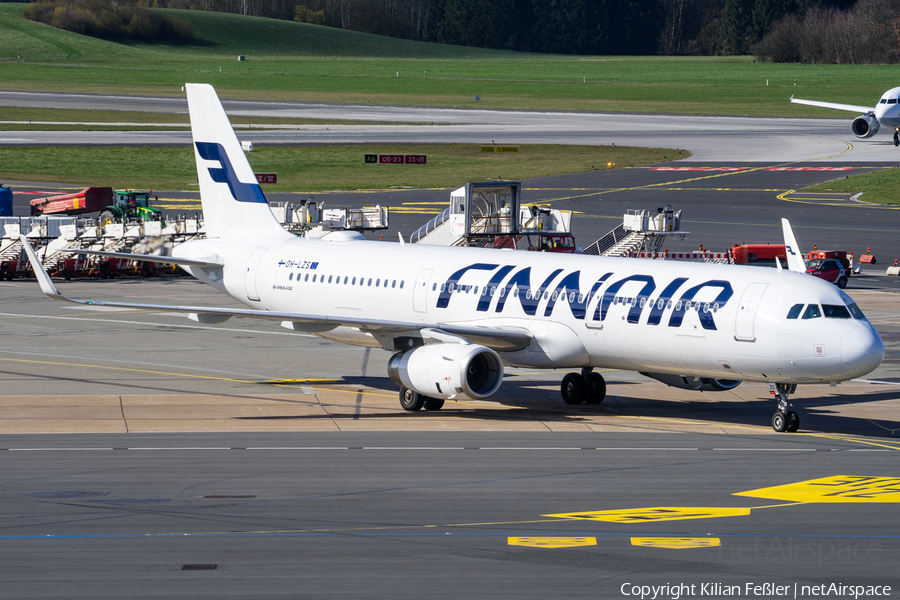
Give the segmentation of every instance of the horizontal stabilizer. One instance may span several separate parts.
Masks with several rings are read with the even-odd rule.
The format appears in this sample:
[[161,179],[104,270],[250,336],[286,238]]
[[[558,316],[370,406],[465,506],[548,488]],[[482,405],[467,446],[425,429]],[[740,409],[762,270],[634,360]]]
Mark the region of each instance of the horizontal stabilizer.
[[100,251],[93,250],[79,249],[74,252],[107,257],[148,262],[188,266],[194,266],[202,268],[213,269],[224,268],[224,263],[213,261],[206,261],[155,255],[136,254],[132,253]]

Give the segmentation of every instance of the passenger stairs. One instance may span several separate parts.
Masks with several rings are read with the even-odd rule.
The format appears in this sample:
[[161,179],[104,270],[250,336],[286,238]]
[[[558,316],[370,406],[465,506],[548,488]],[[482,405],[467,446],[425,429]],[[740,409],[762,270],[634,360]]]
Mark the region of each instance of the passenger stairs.
[[638,231],[626,231],[624,225],[620,225],[593,243],[583,248],[582,253],[588,255],[592,255],[613,256],[620,257],[629,255],[643,246],[648,234]]

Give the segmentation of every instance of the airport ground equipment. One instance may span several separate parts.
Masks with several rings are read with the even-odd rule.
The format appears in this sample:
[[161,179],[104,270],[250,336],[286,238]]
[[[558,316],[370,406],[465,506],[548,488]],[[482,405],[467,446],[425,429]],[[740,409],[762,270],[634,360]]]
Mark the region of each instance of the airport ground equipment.
[[131,221],[146,222],[158,222],[164,227],[164,219],[160,209],[150,206],[150,195],[153,190],[134,190],[124,189],[113,192],[113,203],[103,209],[99,217],[100,225],[104,227],[110,224],[119,223],[127,223]]
[[571,233],[572,211],[562,211],[546,206],[521,204],[521,181],[491,181],[487,182],[470,182],[451,192],[449,207],[423,225],[409,237],[409,242],[430,245],[500,248],[568,253],[576,253],[575,239]]
[[605,256],[628,256],[644,254],[663,255],[662,251],[668,239],[673,236],[679,236],[682,240],[691,233],[680,230],[681,210],[675,211],[670,204],[654,212],[649,210],[637,210],[629,209],[623,217],[623,223],[593,243],[583,249],[583,254]]
[[13,216],[13,204],[12,206],[13,196],[12,191],[8,187],[0,185],[0,216]]
[[75,215],[96,212],[103,210],[114,202],[114,194],[112,188],[91,186],[75,193],[59,195],[30,200],[30,211],[32,216],[41,215]]
[[116,223],[101,227],[96,219],[55,216],[35,217],[0,218],[0,278],[11,279],[15,277],[34,276],[29,264],[23,255],[19,234],[25,234],[38,248],[38,255],[45,269],[53,275],[69,279],[73,277],[90,276],[109,278],[121,275],[135,275],[148,276],[180,273],[169,267],[161,267],[152,263],[140,262],[121,257],[104,257],[88,254],[84,250],[97,251],[166,255],[175,245],[203,236],[199,219],[184,217],[170,219],[161,230],[157,221],[147,222]]
[[277,220],[288,231],[304,237],[324,237],[331,233],[339,231],[374,231],[387,229],[389,225],[389,208],[378,205],[373,207],[355,208],[340,207],[332,208],[325,208],[325,201],[317,202],[312,196],[298,203],[286,202],[271,202],[270,207]]

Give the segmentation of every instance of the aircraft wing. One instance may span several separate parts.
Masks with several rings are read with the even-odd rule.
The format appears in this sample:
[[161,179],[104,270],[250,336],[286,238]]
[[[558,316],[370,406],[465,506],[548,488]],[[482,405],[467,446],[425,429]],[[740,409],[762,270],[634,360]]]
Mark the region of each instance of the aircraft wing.
[[869,107],[843,104],[809,100],[798,99],[791,97],[791,102],[794,103],[838,110],[842,110],[852,112],[859,112],[865,114],[875,111],[873,107]]
[[339,316],[262,310],[120,302],[75,299],[64,295],[58,290],[46,272],[26,238],[20,236],[25,251],[43,293],[55,300],[85,305],[152,310],[187,313],[192,319],[202,323],[221,323],[232,317],[247,317],[285,322],[354,327],[371,332],[404,332],[428,330],[454,335],[499,351],[513,351],[522,349],[530,345],[533,335],[525,329],[489,327],[457,324],[419,323]]

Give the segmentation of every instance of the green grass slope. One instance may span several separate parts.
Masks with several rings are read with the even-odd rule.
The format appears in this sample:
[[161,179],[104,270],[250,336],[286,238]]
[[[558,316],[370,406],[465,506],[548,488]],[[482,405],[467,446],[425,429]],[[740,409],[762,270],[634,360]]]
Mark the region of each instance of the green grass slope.
[[172,45],[105,41],[60,30],[24,19],[22,15],[27,4],[0,3],[0,58],[14,58],[20,53],[30,60],[81,58],[96,60],[183,57],[236,56],[299,57],[420,58],[441,59],[484,58],[508,56],[516,53],[409,41],[307,24],[213,12],[178,10],[162,11],[193,22],[196,42],[176,46]]

